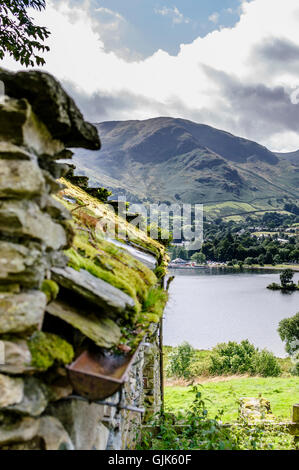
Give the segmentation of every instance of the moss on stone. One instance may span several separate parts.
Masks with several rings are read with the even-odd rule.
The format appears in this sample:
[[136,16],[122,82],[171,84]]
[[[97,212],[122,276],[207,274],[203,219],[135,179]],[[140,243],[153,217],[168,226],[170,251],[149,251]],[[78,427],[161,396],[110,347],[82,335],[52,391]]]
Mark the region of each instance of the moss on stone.
[[72,345],[55,334],[40,332],[35,332],[28,341],[28,345],[32,358],[31,364],[34,368],[45,371],[51,367],[56,362],[60,364],[69,364],[74,359],[74,351]]
[[136,303],[136,311],[139,312],[142,304],[147,298],[149,290],[157,283],[157,279],[153,272],[136,259],[132,257],[123,250],[104,240],[96,239],[90,241],[89,236],[86,232],[78,231],[71,249],[66,252],[69,259],[70,266],[77,270],[84,269],[99,278],[118,288],[133,298]]
[[160,320],[160,316],[152,313],[142,313],[139,318],[139,322],[140,322],[144,325],[150,324],[153,323],[158,323]]
[[139,323],[146,327],[149,323],[158,323],[161,318],[168,300],[168,293],[164,289],[155,287],[149,290],[148,295],[142,306],[142,311],[138,319]]
[[[136,306],[135,313],[128,318],[121,319],[119,323],[122,333],[121,342],[133,348],[137,346],[148,330],[152,323],[158,323],[164,310],[168,297],[167,293],[161,287],[157,287],[166,274],[169,258],[165,247],[157,241],[152,239],[143,231],[134,226],[118,215],[106,205],[88,194],[81,188],[72,185],[69,181],[61,180],[65,187],[59,194],[59,199],[72,213],[72,220],[71,224],[75,232],[75,236],[71,248],[66,251],[70,266],[77,270],[83,269],[121,290],[134,299]],[[157,265],[155,273],[125,250],[111,242],[109,238],[114,238],[125,244],[129,244],[146,253],[152,254],[157,259]],[[77,206],[67,201],[66,197],[77,202]],[[126,240],[122,235],[126,233]]]
[[166,303],[168,299],[168,295],[166,291],[165,291],[161,288],[152,288],[149,292],[147,297],[143,305],[144,310],[148,312],[153,312],[153,311],[159,314],[160,315],[162,314]]
[[41,288],[42,292],[46,295],[48,302],[48,303],[56,299],[58,295],[59,291],[59,287],[57,283],[51,280],[44,280]]
[[103,203],[88,194],[82,189],[73,185],[68,181],[62,178],[60,181],[65,185],[65,189],[60,192],[60,196],[58,199],[69,209],[73,212],[73,216],[75,217],[77,211],[74,211],[74,205],[66,201],[62,196],[67,196],[78,201],[82,201],[85,211],[96,217],[99,221],[103,219],[112,222],[114,226],[119,228],[119,233],[127,232],[128,240],[143,249],[151,253],[158,258],[163,258],[166,252],[165,247],[157,241],[150,238],[147,233],[134,226],[121,217],[117,215]]

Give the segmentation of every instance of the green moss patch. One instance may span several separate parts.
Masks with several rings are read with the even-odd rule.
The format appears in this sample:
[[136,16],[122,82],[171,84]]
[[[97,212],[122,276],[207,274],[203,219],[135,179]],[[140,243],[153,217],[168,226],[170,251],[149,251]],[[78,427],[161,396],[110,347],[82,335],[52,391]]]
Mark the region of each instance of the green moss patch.
[[109,242],[95,238],[91,240],[91,235],[83,231],[78,230],[74,240],[73,247],[66,252],[69,259],[69,265],[77,270],[84,269],[93,275],[105,281],[118,288],[133,298],[136,303],[136,311],[139,312],[143,303],[147,298],[149,290],[157,283],[157,279],[153,272],[137,260],[133,258],[125,252]]
[[168,300],[168,292],[160,288],[153,288],[149,290],[148,295],[146,299],[143,304],[143,308],[138,320],[143,326],[147,326],[149,324],[154,323],[158,323],[160,320],[164,311],[166,304]]
[[[136,305],[135,310],[117,321],[122,335],[118,344],[128,346],[133,349],[137,346],[152,324],[160,321],[169,295],[158,286],[160,280],[166,275],[169,258],[165,247],[157,241],[150,238],[147,233],[135,227],[104,204],[83,190],[62,179],[61,181],[65,186],[64,190],[59,193],[58,198],[62,204],[70,210],[72,214],[71,224],[75,234],[71,248],[66,251],[69,261],[69,266],[78,271],[82,269],[87,271],[94,276],[106,282],[119,289],[134,299]],[[132,256],[124,249],[109,241],[109,237],[124,243],[128,243],[141,251],[152,254],[157,260],[157,268],[154,272]],[[68,201],[75,201],[75,204]],[[126,233],[126,240],[123,238]]]
[[54,365],[55,362],[65,365],[71,363],[74,357],[74,351],[72,346],[67,342],[55,334],[40,332],[35,332],[28,341],[28,346],[30,350],[32,358],[31,364],[34,368],[45,371]]
[[116,214],[103,203],[88,194],[81,188],[75,186],[68,181],[62,178],[60,182],[65,185],[65,189],[61,191],[57,199],[72,212],[74,218],[78,218],[76,207],[72,204],[63,199],[64,196],[76,200],[80,211],[80,205],[84,212],[99,221],[103,222],[104,219],[108,224],[111,223],[118,231],[118,233],[126,233],[129,241],[136,245],[138,247],[155,255],[158,260],[167,257],[165,247],[156,240],[151,239],[147,234],[147,233],[134,226],[124,219]]
[[59,291],[59,287],[57,283],[51,280],[44,280],[41,288],[42,292],[46,295],[48,302],[52,302],[51,301],[56,299],[58,295]]

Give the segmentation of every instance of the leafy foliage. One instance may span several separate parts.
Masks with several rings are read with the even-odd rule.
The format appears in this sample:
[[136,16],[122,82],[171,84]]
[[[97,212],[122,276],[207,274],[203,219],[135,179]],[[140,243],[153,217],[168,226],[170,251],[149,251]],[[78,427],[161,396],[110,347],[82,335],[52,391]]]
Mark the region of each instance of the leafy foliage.
[[192,373],[190,368],[195,354],[195,350],[188,342],[184,342],[179,346],[172,351],[169,356],[169,360],[167,368],[167,372],[169,376],[179,377],[187,379],[191,377]]
[[281,371],[278,361],[272,353],[266,350],[260,351],[253,346],[247,339],[239,344],[235,342],[223,343],[218,345],[213,349],[213,353],[211,357],[212,364],[210,370],[210,372],[216,375],[231,374],[244,374],[248,373],[251,375],[257,374],[265,377],[270,376],[276,376],[280,375]]
[[45,0],[2,0],[0,3],[0,59],[3,59],[6,52],[17,61],[26,66],[45,65],[45,60],[39,54],[49,50],[49,47],[43,44],[43,41],[49,37],[50,33],[47,28],[38,26],[33,23],[33,19],[28,14],[27,9],[32,8],[40,11],[45,8]]
[[292,356],[295,364],[292,371],[295,375],[299,375],[299,312],[295,316],[281,320],[279,324],[278,332],[281,338],[286,344],[285,348],[287,353]]
[[112,194],[112,192],[107,189],[102,187],[97,187],[99,188],[86,188],[85,191],[90,195],[93,197],[97,198],[100,201],[104,203],[105,203],[109,200],[108,199]]
[[281,368],[279,363],[275,356],[270,352],[265,349],[260,352],[255,354],[254,365],[255,372],[263,377],[278,377],[281,373]]
[[264,377],[278,377],[281,373],[280,365],[276,357],[270,352],[266,350],[260,351],[246,339],[239,344],[235,342],[223,343],[219,344],[210,352],[196,351],[189,343],[185,342],[179,346],[172,349],[168,356],[166,370],[168,377],[173,377],[187,379],[198,377],[202,375],[211,376],[241,374],[260,375]]
[[[256,225],[256,221],[248,221],[248,230],[244,227],[244,223],[240,225],[233,222],[223,222],[218,224],[207,222],[204,225],[205,240],[202,246],[201,251],[197,253],[189,252],[182,246],[170,246],[171,259],[180,258],[187,260],[191,257],[202,253],[208,261],[225,262],[230,262],[234,265],[244,263],[247,265],[266,265],[286,263],[299,263],[299,246],[298,241],[295,236],[295,226],[281,225],[281,232],[267,231],[272,229],[266,225],[264,227],[265,232],[252,232],[252,226],[249,224]],[[288,243],[281,243],[280,238],[287,239]],[[285,230],[289,230],[288,234]]]
[[294,275],[293,271],[291,269],[287,269],[283,271],[280,276],[281,285],[284,287],[286,287],[291,284],[293,279]]
[[199,264],[203,264],[206,263],[206,255],[205,257],[204,253],[200,252],[195,252],[197,253],[194,253],[191,257],[192,260]]

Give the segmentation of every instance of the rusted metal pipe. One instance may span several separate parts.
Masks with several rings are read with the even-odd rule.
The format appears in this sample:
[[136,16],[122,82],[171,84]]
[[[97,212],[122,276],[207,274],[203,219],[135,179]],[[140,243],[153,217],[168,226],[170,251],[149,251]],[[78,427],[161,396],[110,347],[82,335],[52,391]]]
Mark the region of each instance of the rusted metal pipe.
[[70,395],[67,397],[63,398],[63,400],[69,400],[74,399],[87,402],[90,403],[94,403],[100,405],[118,408],[118,409],[122,409],[142,414],[146,412],[144,408],[139,408],[128,405],[123,405],[120,403],[115,403],[103,400],[104,401],[91,401],[86,398],[79,395]]

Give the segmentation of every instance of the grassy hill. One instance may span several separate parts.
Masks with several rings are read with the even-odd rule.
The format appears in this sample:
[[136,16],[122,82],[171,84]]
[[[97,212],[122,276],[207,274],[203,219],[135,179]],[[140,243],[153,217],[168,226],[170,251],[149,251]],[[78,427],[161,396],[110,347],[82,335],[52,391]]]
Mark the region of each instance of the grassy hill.
[[299,165],[299,150],[297,150],[297,151],[285,153],[276,153],[276,155],[280,158],[286,159],[287,160],[297,165]]
[[244,213],[282,208],[283,204],[279,202],[284,198],[295,201],[299,196],[299,163],[278,154],[274,154],[264,147],[256,143],[208,126],[194,123],[186,120],[160,117],[143,121],[125,121],[105,122],[97,125],[102,142],[102,149],[99,153],[86,150],[78,150],[73,158],[79,173],[87,175],[94,184],[104,186],[113,190],[114,195],[125,195],[129,201],[174,202],[204,203],[212,211],[214,206],[225,207],[225,216],[232,216]]

